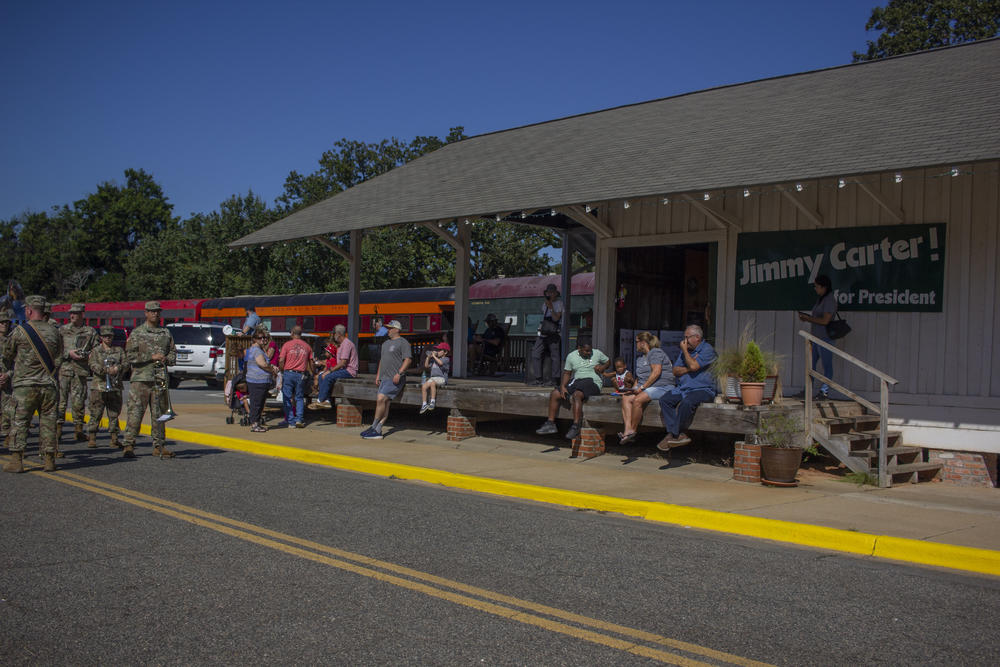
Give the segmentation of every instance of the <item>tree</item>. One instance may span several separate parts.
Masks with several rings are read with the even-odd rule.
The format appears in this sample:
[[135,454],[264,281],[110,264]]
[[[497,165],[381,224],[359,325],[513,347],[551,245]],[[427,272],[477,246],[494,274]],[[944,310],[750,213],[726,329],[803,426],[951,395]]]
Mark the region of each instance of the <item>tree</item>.
[[990,38],[1000,34],[1000,0],[890,0],[885,7],[875,7],[865,27],[867,31],[876,30],[883,31],[875,42],[868,41],[866,53],[853,52],[854,62],[873,60],[933,48]]

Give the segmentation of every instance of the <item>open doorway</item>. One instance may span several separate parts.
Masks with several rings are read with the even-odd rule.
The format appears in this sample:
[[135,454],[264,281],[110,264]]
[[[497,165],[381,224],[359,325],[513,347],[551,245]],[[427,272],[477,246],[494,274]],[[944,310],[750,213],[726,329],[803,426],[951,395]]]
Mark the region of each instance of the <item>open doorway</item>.
[[696,324],[702,327],[708,340],[714,340],[718,251],[717,242],[681,245],[622,248],[618,249],[615,314],[615,330],[619,332],[617,353],[627,357],[633,352],[632,337],[636,331],[652,331],[663,340],[665,350],[675,338],[678,342],[686,325]]

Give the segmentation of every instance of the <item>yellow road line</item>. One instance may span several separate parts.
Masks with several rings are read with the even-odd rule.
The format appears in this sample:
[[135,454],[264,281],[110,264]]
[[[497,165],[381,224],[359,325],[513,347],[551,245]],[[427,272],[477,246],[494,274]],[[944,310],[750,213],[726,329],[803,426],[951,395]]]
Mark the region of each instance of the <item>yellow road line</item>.
[[[91,479],[78,474],[62,471],[54,474],[46,474],[45,478],[147,509],[237,538],[299,557],[388,583],[474,609],[569,636],[670,664],[685,666],[706,665],[706,663],[597,632],[573,626],[495,603],[502,603],[643,641],[655,643],[713,660],[750,667],[766,667],[766,664],[696,645],[520,599],[310,541],[139,492]],[[421,580],[487,599],[480,600],[425,584]],[[411,577],[415,581],[347,562],[353,561]],[[334,558],[323,553],[339,556]]]

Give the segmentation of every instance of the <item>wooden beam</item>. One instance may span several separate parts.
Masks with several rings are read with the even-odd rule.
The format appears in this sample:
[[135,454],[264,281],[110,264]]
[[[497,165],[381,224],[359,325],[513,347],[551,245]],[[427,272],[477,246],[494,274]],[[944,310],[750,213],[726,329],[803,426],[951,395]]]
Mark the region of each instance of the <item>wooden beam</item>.
[[349,234],[349,243],[350,253],[353,259],[349,262],[348,281],[348,315],[347,322],[348,336],[359,348],[360,338],[360,268],[362,253],[362,230],[352,230]]
[[898,223],[904,222],[905,215],[903,211],[889,202],[881,193],[874,190],[861,180],[855,181],[860,188],[879,205]]
[[335,243],[330,239],[324,236],[316,236],[311,238],[321,244],[330,249],[347,261],[352,263],[352,254],[345,250],[339,245]]
[[468,353],[467,334],[469,306],[469,280],[471,273],[471,254],[470,250],[471,238],[471,226],[459,223],[458,228],[455,265],[455,299],[453,315],[453,333],[451,342],[453,359],[452,375],[461,378],[467,377],[467,361]]
[[446,242],[453,248],[457,250],[460,246],[460,240],[450,233],[441,227],[438,226],[438,223],[426,222],[427,223],[422,223],[424,227],[431,231]]
[[734,216],[696,199],[689,195],[683,195],[682,198],[708,217],[714,222],[722,228],[729,227],[739,230],[742,229],[742,221]]
[[797,195],[787,190],[781,190],[781,194],[789,201],[806,217],[816,226],[821,227],[825,225],[823,217],[820,213],[808,207],[800,201]]
[[557,211],[570,218],[593,232],[600,238],[609,238],[613,236],[613,232],[611,228],[590,213],[585,212],[582,206],[576,205],[571,205],[555,209]]

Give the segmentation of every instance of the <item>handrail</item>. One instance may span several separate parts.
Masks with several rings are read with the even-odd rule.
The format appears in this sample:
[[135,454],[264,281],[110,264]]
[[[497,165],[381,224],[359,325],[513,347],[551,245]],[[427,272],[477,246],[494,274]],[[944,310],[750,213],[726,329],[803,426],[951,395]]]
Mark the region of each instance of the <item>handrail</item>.
[[[899,384],[897,380],[851,355],[838,349],[831,344],[801,329],[798,334],[806,340],[805,385],[805,420],[811,434],[813,401],[812,382],[813,378],[820,379],[866,407],[877,413],[880,418],[878,453],[879,487],[885,488],[891,485],[891,477],[887,469],[888,413],[890,385]],[[819,345],[880,379],[880,399],[878,408],[868,401],[812,369],[812,344]]]

